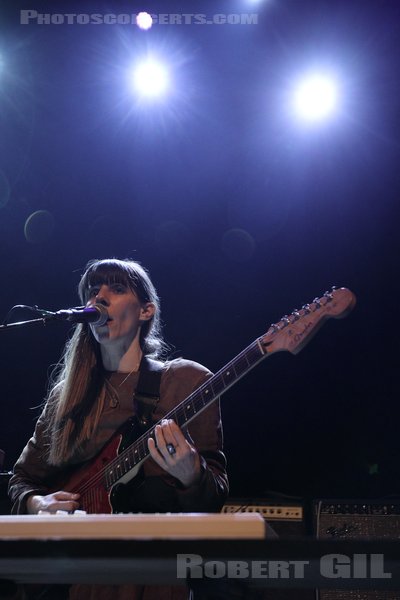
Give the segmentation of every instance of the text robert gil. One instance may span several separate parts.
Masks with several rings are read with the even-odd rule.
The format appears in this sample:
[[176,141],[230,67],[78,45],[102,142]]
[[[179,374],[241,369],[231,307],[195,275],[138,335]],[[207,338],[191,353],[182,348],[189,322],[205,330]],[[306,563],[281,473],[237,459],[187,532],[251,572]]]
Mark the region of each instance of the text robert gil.
[[[242,560],[228,560],[224,561],[212,560],[204,560],[200,554],[177,554],[177,579],[216,579],[220,578],[243,579],[304,579],[307,575],[306,571],[310,566],[310,561],[296,560],[252,560],[248,561]],[[319,561],[319,570],[321,577],[331,579],[392,579],[392,573],[384,571],[384,554],[354,554],[350,556],[339,554],[328,554],[321,557]]]

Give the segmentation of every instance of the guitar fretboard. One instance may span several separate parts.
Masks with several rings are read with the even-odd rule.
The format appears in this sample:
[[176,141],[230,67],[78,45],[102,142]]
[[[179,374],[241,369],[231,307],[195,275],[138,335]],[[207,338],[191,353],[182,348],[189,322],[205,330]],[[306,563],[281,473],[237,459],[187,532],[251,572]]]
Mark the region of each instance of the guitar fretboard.
[[[265,357],[265,351],[261,342],[262,338],[258,338],[231,361],[222,369],[213,375],[189,396],[163,417],[167,419],[173,419],[181,428],[186,426],[200,413],[223,393],[233,385]],[[134,443],[124,450],[113,460],[108,465],[104,472],[106,488],[110,489],[115,483],[149,456],[148,443],[149,437],[154,438],[155,425],[137,439]]]

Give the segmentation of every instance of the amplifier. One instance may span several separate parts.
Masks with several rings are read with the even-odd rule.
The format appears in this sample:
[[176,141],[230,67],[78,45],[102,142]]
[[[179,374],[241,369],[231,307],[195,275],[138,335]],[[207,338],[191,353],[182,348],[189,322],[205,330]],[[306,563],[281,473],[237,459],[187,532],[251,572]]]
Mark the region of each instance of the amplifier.
[[400,503],[361,501],[334,501],[320,500],[315,504],[316,526],[317,538],[389,538],[400,539]]
[[263,516],[266,522],[270,524],[279,537],[295,537],[304,536],[306,532],[304,521],[304,510],[303,505],[278,503],[276,501],[267,499],[256,499],[232,498],[227,501],[222,510],[225,513],[248,512],[257,512]]
[[[400,539],[400,503],[392,502],[374,502],[370,500],[318,500],[314,506],[314,510],[316,535],[318,539],[385,538]],[[331,590],[318,590],[317,597],[321,600],[395,600],[400,598],[400,591],[390,590]]]
[[[267,523],[280,538],[288,538],[303,537],[306,533],[306,529],[304,515],[304,506],[300,504],[276,502],[277,499],[229,498],[221,511],[226,513],[247,512],[256,512],[262,515]],[[256,592],[253,590],[254,596],[250,594],[249,599],[266,600],[315,600],[315,591],[311,589],[294,589],[271,588]]]

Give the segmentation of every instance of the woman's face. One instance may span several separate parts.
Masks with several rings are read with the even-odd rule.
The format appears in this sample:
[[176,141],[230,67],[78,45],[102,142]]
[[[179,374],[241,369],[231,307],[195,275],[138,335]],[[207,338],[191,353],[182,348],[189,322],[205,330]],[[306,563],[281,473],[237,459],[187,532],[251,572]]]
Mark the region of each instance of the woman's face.
[[136,336],[142,320],[148,320],[154,313],[153,307],[152,303],[142,304],[136,294],[127,285],[120,283],[103,284],[93,285],[89,290],[89,299],[86,305],[101,304],[106,308],[109,315],[109,320],[103,326],[90,325],[93,334],[96,340],[101,344],[111,344],[116,341],[121,342],[126,341],[129,345]]

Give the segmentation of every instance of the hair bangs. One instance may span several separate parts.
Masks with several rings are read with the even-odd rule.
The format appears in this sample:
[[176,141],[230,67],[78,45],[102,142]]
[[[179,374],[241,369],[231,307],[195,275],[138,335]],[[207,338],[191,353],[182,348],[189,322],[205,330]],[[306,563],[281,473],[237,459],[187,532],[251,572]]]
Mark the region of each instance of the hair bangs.
[[95,261],[90,265],[88,267],[80,282],[78,291],[82,302],[85,303],[88,301],[90,288],[97,286],[105,285],[122,284],[132,288],[132,276],[126,264],[116,259],[108,259],[110,260]]

